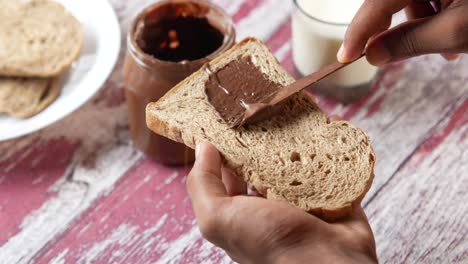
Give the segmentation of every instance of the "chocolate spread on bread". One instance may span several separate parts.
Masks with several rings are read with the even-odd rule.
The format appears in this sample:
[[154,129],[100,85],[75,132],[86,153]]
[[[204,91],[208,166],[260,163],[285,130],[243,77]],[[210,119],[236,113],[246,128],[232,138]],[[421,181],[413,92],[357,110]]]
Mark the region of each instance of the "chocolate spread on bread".
[[[283,104],[293,95],[314,84],[333,73],[348,65],[353,62],[343,63],[335,62],[311,74],[284,87],[271,81],[252,63],[245,58],[241,58],[233,61],[219,71],[214,74],[207,64],[204,69],[210,76],[205,85],[206,93],[211,104],[230,127],[239,127],[245,124],[256,122],[267,119],[281,111]],[[364,56],[363,53],[358,59]]]
[[250,57],[241,57],[231,62],[216,72],[213,72],[208,63],[204,67],[204,71],[210,75],[205,85],[205,91],[210,103],[230,128],[243,125],[245,121],[244,117],[246,113],[255,112],[260,108],[263,108],[264,104],[275,94],[282,88],[282,85],[272,81],[256,66],[251,61]]

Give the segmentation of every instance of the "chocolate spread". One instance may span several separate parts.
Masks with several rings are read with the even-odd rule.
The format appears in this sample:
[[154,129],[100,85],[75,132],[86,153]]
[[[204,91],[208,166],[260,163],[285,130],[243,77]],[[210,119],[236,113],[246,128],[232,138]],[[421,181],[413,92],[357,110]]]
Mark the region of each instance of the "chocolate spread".
[[212,53],[222,45],[224,36],[220,31],[211,25],[205,17],[184,16],[175,18],[165,18],[155,23],[146,23],[143,30],[137,34],[137,42],[142,49],[147,53],[161,60],[177,62],[186,60],[191,61],[203,58]]
[[209,61],[232,46],[235,38],[235,34],[231,18],[220,8],[208,2],[193,0],[166,0],[153,5],[142,11],[132,24],[128,37],[128,50],[124,68],[126,98],[128,107],[130,130],[134,144],[152,159],[168,165],[181,165],[194,161],[194,153],[185,146],[158,135],[149,130],[146,125],[145,114],[146,105],[151,102],[155,102],[174,86],[201,67],[205,63]]
[[216,110],[221,117],[225,120],[229,127],[235,127],[243,124],[243,117],[246,112],[254,112],[273,95],[277,93],[283,86],[272,81],[257,67],[252,63],[249,57],[243,57],[234,60],[214,73],[208,64],[204,65],[204,70],[210,75],[205,85],[205,91],[210,103]]
[[[282,110],[282,105],[293,95],[315,84],[319,81],[333,73],[348,65],[353,62],[343,63],[335,62],[285,87],[272,81],[264,74],[246,57],[242,57],[231,62],[215,73],[210,68],[208,64],[204,66],[205,71],[209,74],[209,78],[205,85],[205,91],[210,103],[224,120],[230,128],[239,127],[245,124],[257,122],[269,118]],[[358,59],[365,55],[363,53]]]

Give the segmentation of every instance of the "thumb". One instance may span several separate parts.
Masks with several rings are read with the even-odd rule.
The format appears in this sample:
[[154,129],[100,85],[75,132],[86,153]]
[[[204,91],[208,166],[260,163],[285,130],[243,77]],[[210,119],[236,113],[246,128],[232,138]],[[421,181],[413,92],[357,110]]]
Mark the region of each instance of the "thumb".
[[218,204],[219,198],[227,197],[227,192],[222,180],[222,173],[221,171],[222,163],[220,155],[214,146],[208,143],[203,143],[197,146],[196,161],[192,169],[187,178],[187,189],[197,216],[204,215],[214,208]]
[[464,13],[468,12],[467,6],[447,10],[435,16],[412,20],[387,31],[378,36],[370,42],[366,50],[367,58],[370,63],[379,66],[392,62],[424,54],[437,53],[462,53],[468,51],[468,20]]

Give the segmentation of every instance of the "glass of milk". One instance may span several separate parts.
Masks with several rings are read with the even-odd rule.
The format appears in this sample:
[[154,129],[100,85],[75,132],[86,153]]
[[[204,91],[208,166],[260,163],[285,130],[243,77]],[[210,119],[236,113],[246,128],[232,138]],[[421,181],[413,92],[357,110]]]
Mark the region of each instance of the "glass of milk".
[[[296,69],[303,76],[308,75],[318,70],[322,67],[332,63],[336,61],[336,55],[343,41],[346,30],[364,0],[293,0],[294,6],[292,17],[292,36],[293,58]],[[356,101],[368,92],[379,69],[369,64],[365,58],[361,59],[321,81],[311,89],[346,103]]]

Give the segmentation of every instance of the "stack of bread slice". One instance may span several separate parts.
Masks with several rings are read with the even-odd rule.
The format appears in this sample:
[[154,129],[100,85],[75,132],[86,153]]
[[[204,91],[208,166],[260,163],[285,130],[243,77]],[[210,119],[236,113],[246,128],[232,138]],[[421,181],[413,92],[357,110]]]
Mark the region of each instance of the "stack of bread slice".
[[77,19],[72,15],[59,3],[49,0],[32,0],[28,1],[12,0],[0,0],[0,112],[19,118],[28,118],[38,113],[44,109],[57,98],[61,91],[60,77],[71,65],[79,55],[83,39],[81,26]]
[[[291,97],[282,112],[266,120],[239,128],[231,129],[208,101],[205,91],[205,84],[210,76],[205,70],[199,70],[176,86],[157,102],[148,104],[146,111],[148,127],[155,132],[193,148],[199,143],[207,141],[211,143],[220,151],[228,167],[233,170],[256,190],[266,198],[288,202],[293,206],[330,220],[347,215],[354,206],[358,205],[372,184],[375,158],[369,138],[365,132],[346,121],[329,121],[326,116],[319,108],[309,94],[301,92]],[[266,46],[256,39],[248,38],[208,64],[214,73],[234,61],[246,56],[262,71],[264,78],[285,86],[295,81],[281,66]]]

